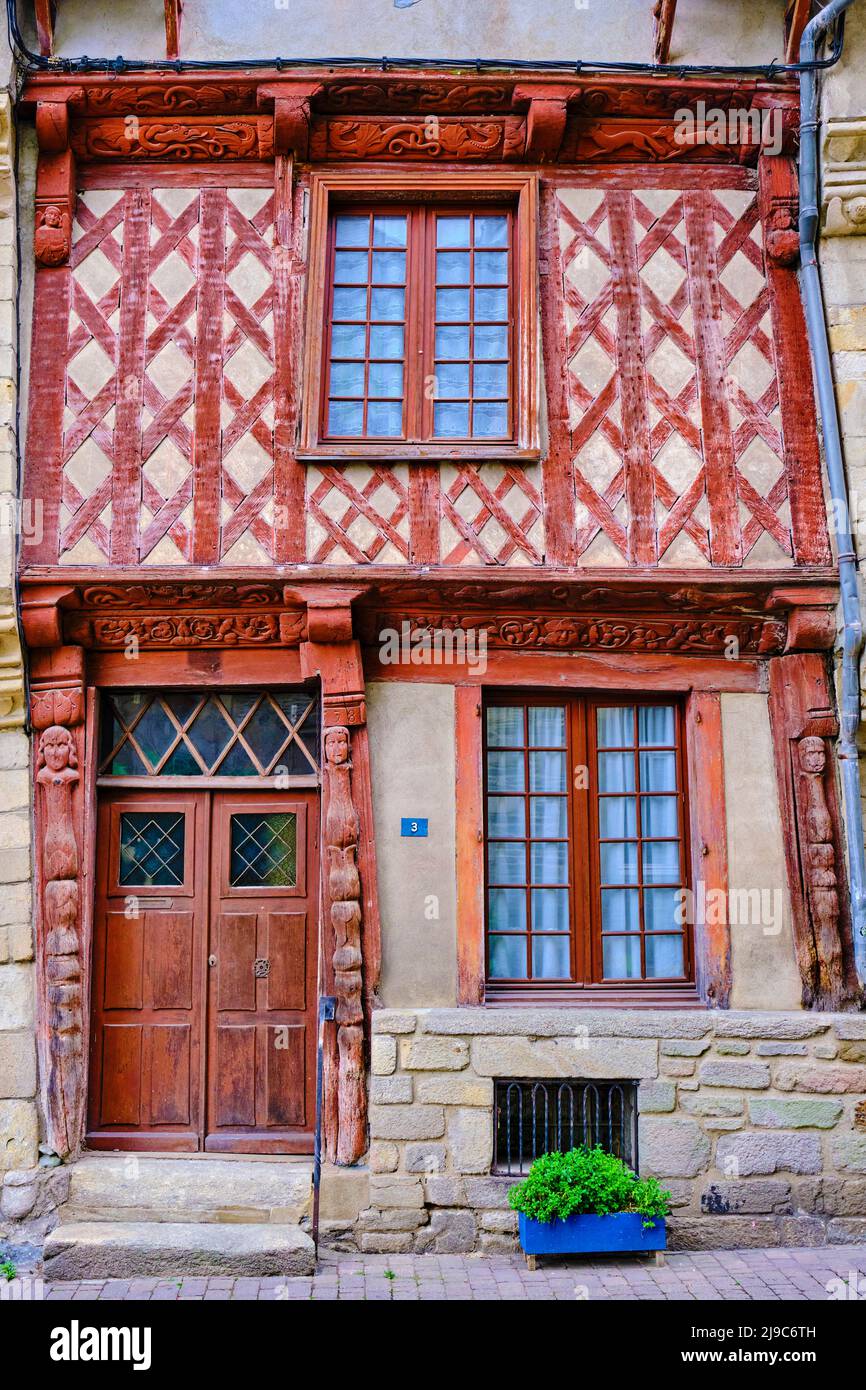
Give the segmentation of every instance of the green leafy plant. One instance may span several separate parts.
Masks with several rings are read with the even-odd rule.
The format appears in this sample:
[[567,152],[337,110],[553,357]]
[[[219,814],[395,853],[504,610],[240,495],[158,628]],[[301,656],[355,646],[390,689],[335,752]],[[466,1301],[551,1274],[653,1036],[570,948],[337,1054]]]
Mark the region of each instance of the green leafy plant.
[[11,1259],[5,1258],[0,1264],[0,1277],[10,1281],[14,1280],[17,1275],[17,1270],[15,1265]]
[[533,1220],[546,1223],[576,1215],[603,1215],[625,1212],[641,1214],[644,1227],[653,1227],[656,1218],[667,1216],[670,1209],[670,1193],[661,1188],[656,1178],[641,1179],[621,1160],[598,1147],[579,1147],[565,1153],[553,1152],[536,1159],[525,1180],[510,1189],[508,1196],[511,1207]]

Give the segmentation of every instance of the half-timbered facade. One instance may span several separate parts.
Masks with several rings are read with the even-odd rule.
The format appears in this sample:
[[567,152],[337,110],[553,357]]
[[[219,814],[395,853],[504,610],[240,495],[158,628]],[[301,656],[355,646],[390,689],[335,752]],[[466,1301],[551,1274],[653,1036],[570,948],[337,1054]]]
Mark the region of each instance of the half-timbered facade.
[[[796,81],[791,74],[584,71],[465,63],[449,48],[432,61],[251,66],[235,35],[226,69],[60,67],[26,72],[19,107],[36,165],[27,255],[35,265],[23,489],[43,524],[22,548],[19,609],[29,657],[38,902],[35,920],[41,1115],[45,1141],[72,1170],[71,1210],[98,1219],[99,1155],[259,1155],[288,1166],[311,1153],[318,1113],[326,1155],[321,1230],[373,1250],[499,1248],[512,1237],[502,1192],[535,1147],[606,1137],[672,1187],[683,1244],[791,1243],[850,1214],[862,1155],[863,1036],[834,753],[837,578],[797,270]],[[694,31],[680,52],[659,6],[656,61],[734,63]],[[768,61],[765,32],[782,46],[785,5],[767,2],[756,21],[747,62]],[[84,6],[59,6],[57,52],[84,52]],[[68,1216],[54,1268],[83,1268]],[[325,1049],[321,1107],[316,1106],[316,1039]],[[134,57],[122,27],[100,46]]]

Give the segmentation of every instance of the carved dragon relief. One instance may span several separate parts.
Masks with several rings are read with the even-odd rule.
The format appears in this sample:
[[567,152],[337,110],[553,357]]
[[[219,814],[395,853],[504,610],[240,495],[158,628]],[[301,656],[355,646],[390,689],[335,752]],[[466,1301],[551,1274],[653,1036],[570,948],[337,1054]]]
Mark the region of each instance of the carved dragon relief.
[[311,156],[316,159],[336,158],[357,159],[382,157],[472,159],[482,159],[514,157],[521,151],[525,142],[525,122],[517,117],[507,117],[494,120],[442,118],[435,115],[419,118],[389,118],[332,119],[316,124],[311,141]]

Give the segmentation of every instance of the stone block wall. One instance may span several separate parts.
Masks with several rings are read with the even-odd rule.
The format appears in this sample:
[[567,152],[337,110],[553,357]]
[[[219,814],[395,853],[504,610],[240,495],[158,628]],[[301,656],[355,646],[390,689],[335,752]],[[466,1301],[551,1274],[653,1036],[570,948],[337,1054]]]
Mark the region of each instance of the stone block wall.
[[494,1078],[553,1078],[637,1081],[641,1174],[656,1174],[673,1195],[670,1246],[681,1249],[843,1243],[866,1238],[866,1014],[464,1008],[378,1011],[373,1016],[367,1206],[339,1225],[339,1236],[367,1252],[510,1250],[515,1246],[516,1218],[506,1201],[513,1178],[492,1175]]

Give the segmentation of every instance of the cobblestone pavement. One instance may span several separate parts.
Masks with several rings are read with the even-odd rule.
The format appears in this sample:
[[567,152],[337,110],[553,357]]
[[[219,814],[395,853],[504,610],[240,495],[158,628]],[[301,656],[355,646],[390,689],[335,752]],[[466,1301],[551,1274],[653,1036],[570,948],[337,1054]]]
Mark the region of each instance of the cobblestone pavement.
[[711,1300],[815,1300],[866,1297],[866,1245],[668,1254],[662,1268],[642,1257],[585,1260],[539,1259],[537,1271],[529,1272],[521,1256],[439,1255],[323,1255],[315,1276],[290,1278],[186,1277],[46,1283],[45,1296],[52,1300],[336,1300],[412,1301],[427,1300]]

